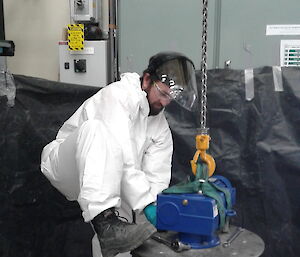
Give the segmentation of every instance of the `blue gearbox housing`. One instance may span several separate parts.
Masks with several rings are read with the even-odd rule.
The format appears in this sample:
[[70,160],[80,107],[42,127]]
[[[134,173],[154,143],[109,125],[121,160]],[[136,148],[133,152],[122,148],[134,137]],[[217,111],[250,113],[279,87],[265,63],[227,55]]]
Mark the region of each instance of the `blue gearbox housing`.
[[[217,231],[220,227],[220,215],[218,209],[216,200],[198,193],[167,194],[163,193],[158,195],[157,200],[157,224],[156,226],[158,230],[165,230],[179,232],[178,237],[179,241],[190,246],[192,248],[198,249],[214,247],[220,243],[219,237],[217,235]],[[220,187],[225,188],[230,192],[232,207],[235,203],[236,199],[236,190],[232,186],[228,179],[222,176],[217,175],[210,178],[210,181]],[[224,207],[226,208],[226,200],[223,192],[219,191],[218,194],[221,196]],[[225,216],[232,216],[236,214],[231,210],[226,212]]]

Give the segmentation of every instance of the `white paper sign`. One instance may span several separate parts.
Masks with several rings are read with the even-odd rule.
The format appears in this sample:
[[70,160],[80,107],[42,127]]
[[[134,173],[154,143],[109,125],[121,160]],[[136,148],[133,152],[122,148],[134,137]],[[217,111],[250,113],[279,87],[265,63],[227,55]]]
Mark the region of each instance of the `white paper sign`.
[[300,35],[300,24],[292,24],[288,25],[267,25],[266,28],[266,35]]
[[296,67],[300,66],[300,40],[281,40],[280,51],[280,66],[293,67],[298,66]]

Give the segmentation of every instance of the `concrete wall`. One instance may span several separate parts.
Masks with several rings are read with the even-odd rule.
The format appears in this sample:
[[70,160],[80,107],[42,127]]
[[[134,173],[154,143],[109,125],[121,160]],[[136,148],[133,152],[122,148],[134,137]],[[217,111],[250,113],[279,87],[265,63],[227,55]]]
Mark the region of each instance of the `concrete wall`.
[[54,80],[58,80],[58,41],[62,39],[63,28],[70,22],[69,7],[69,0],[53,0],[49,1],[43,0],[28,0],[24,1],[16,0],[3,0],[4,5],[5,29],[6,39],[13,40],[16,46],[15,56],[7,59],[7,65],[9,70],[15,74],[19,74],[26,75]]

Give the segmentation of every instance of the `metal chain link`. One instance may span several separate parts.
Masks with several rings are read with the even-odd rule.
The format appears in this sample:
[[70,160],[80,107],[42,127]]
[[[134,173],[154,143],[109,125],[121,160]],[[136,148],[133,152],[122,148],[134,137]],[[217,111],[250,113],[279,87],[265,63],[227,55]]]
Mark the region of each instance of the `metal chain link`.
[[207,91],[207,26],[208,6],[208,0],[203,0],[203,10],[202,31],[202,51],[201,72],[201,87],[202,85],[201,94],[201,102],[200,123],[200,132],[206,134],[208,130],[206,127],[206,123],[207,103],[207,95],[206,97]]

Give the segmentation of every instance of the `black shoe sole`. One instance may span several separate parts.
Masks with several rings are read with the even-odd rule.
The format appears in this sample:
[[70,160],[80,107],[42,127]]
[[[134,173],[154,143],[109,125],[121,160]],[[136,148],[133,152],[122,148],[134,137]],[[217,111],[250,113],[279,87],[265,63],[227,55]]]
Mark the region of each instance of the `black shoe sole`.
[[[156,231],[155,227],[153,226],[149,223],[149,225],[145,226],[144,231],[141,236],[140,235],[138,239],[133,245],[132,242],[128,242],[128,244],[124,245],[125,244],[118,246],[120,247],[114,246],[115,247],[110,249],[108,248],[102,248],[102,245],[101,248],[101,249],[103,257],[113,257],[118,254],[121,253],[128,252],[133,250],[140,246],[145,241],[153,235]],[[100,245],[101,245],[101,241],[100,240]]]

